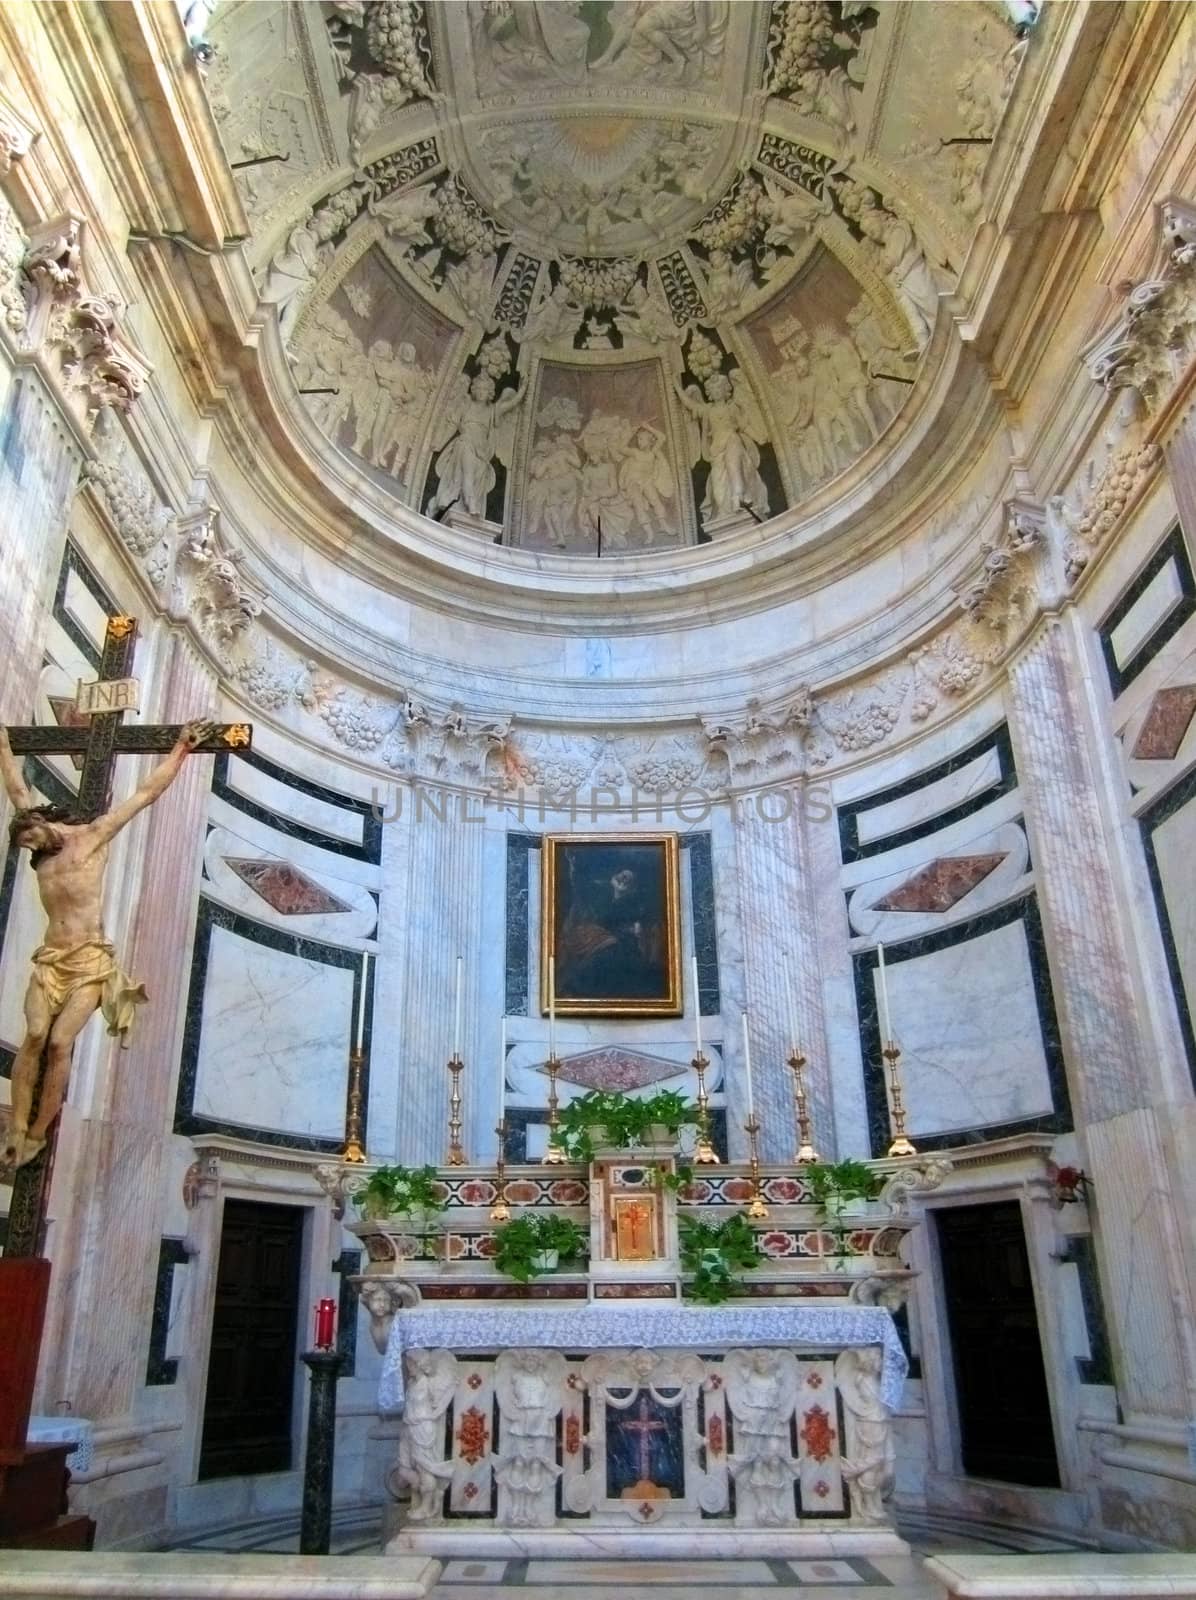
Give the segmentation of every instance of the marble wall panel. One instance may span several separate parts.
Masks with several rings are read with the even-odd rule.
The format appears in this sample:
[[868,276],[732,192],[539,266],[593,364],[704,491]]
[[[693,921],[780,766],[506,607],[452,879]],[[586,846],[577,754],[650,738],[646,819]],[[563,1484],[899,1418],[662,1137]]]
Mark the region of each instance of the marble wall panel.
[[[921,1148],[938,1148],[1033,1130],[1057,1131],[1070,1126],[1070,1108],[1041,928],[1033,895],[960,925],[885,948],[892,1030],[902,1050],[900,1067],[910,1135]],[[888,1088],[880,1057],[879,993],[875,951],[856,954],[856,979],[873,1154],[884,1154],[890,1139]]]
[[[848,912],[853,930],[873,941],[888,944],[976,914],[1024,892],[1030,855],[1023,827],[1017,822],[1010,822],[977,834],[964,843],[941,849],[938,834],[918,844],[923,860],[917,867],[911,863],[860,885],[848,893]],[[887,866],[883,858],[869,865]]]
[[219,755],[214,762],[212,787],[214,793],[243,813],[268,823],[279,831],[355,859],[377,863],[380,858],[380,833],[382,824],[368,803],[313,783],[251,750],[241,755]]
[[343,1130],[347,1047],[353,1025],[354,975],[347,959],[337,965],[318,957],[311,941],[296,942],[291,949],[273,948],[247,935],[247,923],[233,928],[213,925],[203,991],[204,1008],[192,1105],[195,1116],[245,1128],[297,1133],[307,1138],[337,1139]]
[[1196,856],[1196,773],[1192,772],[1156,799],[1139,820],[1154,899],[1175,1001],[1188,1058],[1189,1069],[1196,1084],[1196,1030],[1193,1023],[1193,1010],[1196,1005],[1196,905],[1192,892],[1192,863]]
[[[298,863],[292,850],[269,850],[256,841],[223,826],[210,826],[205,845],[205,872],[209,895],[244,916],[311,939],[342,944],[373,939],[377,931],[378,903],[372,890],[326,869],[337,865],[341,858],[324,855],[320,868],[309,862]],[[274,843],[289,844],[274,834]]]
[[894,798],[856,807],[856,838],[861,845],[868,845],[922,824],[947,813],[989,791],[998,789],[1003,775],[1000,753],[994,744],[986,744],[974,758],[952,768],[942,776],[930,778]]
[[1174,526],[1098,626],[1098,635],[1113,694],[1119,697],[1196,611],[1196,582],[1188,546],[1180,526]]

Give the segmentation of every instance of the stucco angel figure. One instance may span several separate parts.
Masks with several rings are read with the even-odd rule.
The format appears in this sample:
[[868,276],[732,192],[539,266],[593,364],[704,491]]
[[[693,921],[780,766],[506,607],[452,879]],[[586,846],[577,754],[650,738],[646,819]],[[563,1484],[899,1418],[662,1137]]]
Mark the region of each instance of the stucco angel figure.
[[409,1521],[429,1521],[439,1514],[444,1486],[453,1472],[452,1463],[444,1459],[444,1416],[455,1391],[457,1378],[455,1357],[447,1350],[414,1350],[406,1354],[405,1390],[397,1460],[389,1476],[390,1486],[403,1485],[410,1490]]
[[631,287],[616,317],[616,323],[624,339],[637,338],[654,345],[680,338],[683,330],[676,325],[666,301],[655,290],[637,280]]
[[444,424],[438,443],[443,446],[437,459],[438,485],[427,512],[431,517],[459,502],[468,515],[484,518],[488,494],[497,481],[493,465],[495,457],[509,466],[512,428],[502,425],[522,399],[526,389],[526,377],[521,377],[518,386],[496,401],[494,380],[482,373],[470,379],[462,373],[449,396],[444,415]]
[[706,284],[706,302],[708,310],[714,318],[739,312],[745,299],[752,293],[755,286],[751,263],[745,259],[735,261],[725,249],[715,248],[710,251],[705,272]]
[[877,248],[882,273],[887,277],[909,321],[914,334],[917,350],[923,349],[929,341],[937,319],[939,290],[928,262],[918,243],[913,228],[901,218],[874,205],[865,205],[860,209],[858,221],[862,232]]
[[[33,970],[24,1001],[26,1034],[14,1057],[11,1080],[11,1119],[0,1161],[5,1169],[23,1165],[39,1154],[66,1095],[73,1043],[94,1011],[100,1009],[111,1033],[125,1043],[138,1005],[147,1002],[146,990],[123,972],[102,926],[102,901],[109,843],[133,818],[156,800],[177,777],[188,755],[213,732],[214,724],[199,719],[185,724],[174,747],[131,796],[89,822],[39,801],[26,784],[11,749],[6,730],[0,725],[0,776],[16,814],[9,825],[10,843],[29,850],[47,920],[43,943],[33,952]],[[44,1052],[45,1064],[36,1119],[29,1124]]]
[[796,1406],[799,1384],[795,1359],[787,1350],[730,1350],[724,1361],[726,1393],[735,1424],[735,1453],[728,1463],[740,1491],[750,1490],[756,1521],[761,1525],[778,1526],[794,1518],[793,1481],[798,1469],[791,1450],[790,1423]]
[[602,55],[592,63],[592,72],[622,66],[639,72],[661,69],[683,83],[702,76],[708,61],[716,59],[723,51],[729,15],[729,0],[635,0],[631,3],[615,8],[610,40]]
[[260,299],[277,307],[280,334],[284,345],[289,343],[304,295],[319,275],[331,251],[331,246],[319,244],[311,225],[311,212],[291,231],[286,247],[273,256]]
[[670,513],[667,503],[675,499],[673,475],[665,448],[665,435],[653,425],[644,423],[636,427],[619,468],[618,483],[634,522],[639,524],[643,531],[645,545],[651,542],[651,531],[667,528]]
[[501,1416],[501,1455],[494,1473],[508,1496],[507,1518],[513,1526],[549,1525],[554,1520],[555,1483],[562,1470],[556,1461],[556,1422],[563,1403],[566,1363],[559,1351],[539,1349],[505,1350],[495,1361],[495,1389]]
[[470,252],[462,261],[450,264],[446,269],[443,287],[445,294],[455,301],[465,318],[488,323],[494,279],[497,266],[496,253],[477,250]]
[[367,209],[381,224],[388,238],[406,248],[431,245],[433,241],[426,225],[438,209],[434,185],[427,184],[397,197],[378,202],[367,202]]
[[431,386],[431,375],[419,366],[414,344],[402,341],[392,357],[389,342],[380,341],[382,348],[372,347],[371,353],[378,386],[367,448],[368,457],[375,465],[399,478],[403,476],[422,421]]
[[759,472],[760,454],[758,445],[768,440],[768,429],[744,373],[737,369],[730,378],[725,373],[714,373],[705,383],[705,396],[695,383],[685,386],[675,379],[675,389],[683,408],[698,423],[698,439],[694,460],[705,459],[710,465],[710,476],[701,511],[704,520],[737,515],[746,507],[759,517],[767,517],[769,510],[767,489]]
[[832,213],[832,195],[829,186],[825,188],[823,198],[819,200],[802,190],[792,191],[786,189],[774,179],[765,175],[764,184],[770,221],[764,237],[767,245],[792,249],[796,242],[814,230],[820,220]]
[[583,308],[572,299],[570,292],[564,283],[558,283],[548,294],[543,296],[529,312],[519,337],[524,341],[553,342],[567,337],[571,340],[576,333],[581,320]]

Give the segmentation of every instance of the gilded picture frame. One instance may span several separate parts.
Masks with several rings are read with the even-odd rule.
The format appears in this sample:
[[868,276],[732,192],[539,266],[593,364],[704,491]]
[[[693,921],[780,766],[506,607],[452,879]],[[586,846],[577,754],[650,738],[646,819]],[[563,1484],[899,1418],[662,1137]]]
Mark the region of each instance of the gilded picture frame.
[[676,1017],[683,1011],[680,958],[678,837],[673,833],[610,833],[599,835],[547,835],[543,841],[542,872],[540,995],[542,1014],[549,1010],[549,961],[555,959],[557,1016]]

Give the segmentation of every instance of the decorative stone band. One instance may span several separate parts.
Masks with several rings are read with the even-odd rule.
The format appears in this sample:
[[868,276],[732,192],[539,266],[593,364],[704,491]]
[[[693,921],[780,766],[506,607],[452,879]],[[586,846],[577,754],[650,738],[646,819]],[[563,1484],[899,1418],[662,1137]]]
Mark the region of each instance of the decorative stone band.
[[826,1350],[879,1345],[883,1351],[881,1397],[891,1411],[899,1403],[908,1363],[890,1312],[878,1307],[796,1307],[792,1306],[692,1308],[649,1305],[637,1300],[623,1307],[617,1303],[569,1308],[488,1306],[484,1317],[476,1309],[426,1308],[400,1311],[394,1318],[379,1385],[379,1408],[384,1414],[404,1409],[403,1356],[410,1349],[471,1351],[523,1347],[581,1350],[616,1348],[714,1348],[745,1345],[784,1346]]

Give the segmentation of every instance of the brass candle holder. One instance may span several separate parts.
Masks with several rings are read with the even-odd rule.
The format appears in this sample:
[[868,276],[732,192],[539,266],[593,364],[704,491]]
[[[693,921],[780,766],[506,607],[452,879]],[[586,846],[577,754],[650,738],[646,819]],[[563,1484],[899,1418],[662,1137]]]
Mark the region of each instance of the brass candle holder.
[[496,1223],[509,1221],[511,1213],[505,1195],[505,1144],[507,1125],[504,1116],[495,1129],[498,1140],[496,1200],[489,1213],[489,1219]]
[[798,1133],[798,1147],[794,1162],[799,1165],[816,1164],[822,1160],[812,1140],[812,1125],[804,1077],[804,1069],[807,1060],[796,1046],[793,1053],[788,1059],[788,1064],[793,1073],[794,1085],[794,1102]]
[[699,1050],[691,1062],[697,1076],[698,1084],[696,1097],[698,1137],[694,1153],[694,1163],[705,1165],[721,1163],[710,1139],[709,1104],[705,1084],[705,1073],[710,1061]]
[[462,1119],[461,1112],[463,1104],[460,1085],[460,1078],[465,1064],[458,1054],[454,1053],[447,1064],[451,1079],[449,1127],[449,1146],[447,1160],[448,1166],[460,1166],[466,1164],[467,1158],[461,1143]]
[[566,1162],[566,1153],[554,1142],[559,1125],[557,1079],[560,1067],[560,1060],[554,1053],[549,1056],[546,1065],[549,1077],[548,1112],[548,1145],[543,1159],[545,1164],[559,1165]]
[[364,1147],[363,1098],[362,1082],[364,1065],[364,1051],[358,1046],[350,1051],[347,1101],[344,1144],[341,1153],[341,1160],[348,1164],[365,1164],[368,1158]]
[[754,1220],[761,1220],[767,1218],[769,1213],[761,1192],[759,1172],[760,1166],[758,1154],[758,1135],[761,1124],[753,1111],[743,1126],[750,1140],[750,1162],[753,1193],[747,1209],[747,1215]]
[[888,1067],[888,1081],[891,1130],[893,1138],[888,1151],[888,1157],[909,1157],[917,1154],[916,1148],[906,1134],[906,1117],[901,1080],[898,1065],[901,1053],[894,1041],[890,1040],[882,1049],[882,1055]]

